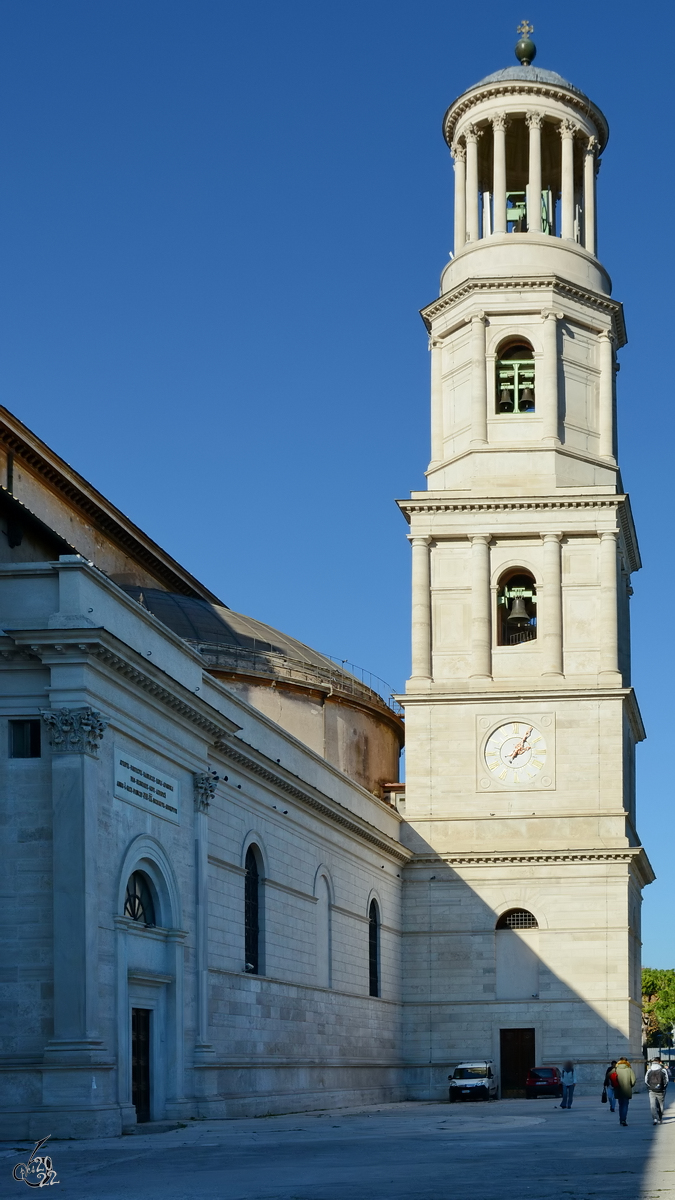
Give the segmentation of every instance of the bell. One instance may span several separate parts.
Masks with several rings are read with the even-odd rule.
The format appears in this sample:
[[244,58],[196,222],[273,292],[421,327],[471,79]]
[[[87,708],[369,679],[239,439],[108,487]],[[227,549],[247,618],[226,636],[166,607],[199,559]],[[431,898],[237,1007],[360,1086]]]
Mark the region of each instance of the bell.
[[521,411],[532,411],[534,408],[534,394],[532,388],[526,386],[522,393],[519,406]]
[[516,596],[513,601],[510,613],[507,618],[507,623],[519,626],[528,625],[530,620],[525,606],[525,602],[522,596]]
[[513,397],[508,389],[503,389],[500,394],[499,405],[499,411],[503,413],[512,412],[514,404]]

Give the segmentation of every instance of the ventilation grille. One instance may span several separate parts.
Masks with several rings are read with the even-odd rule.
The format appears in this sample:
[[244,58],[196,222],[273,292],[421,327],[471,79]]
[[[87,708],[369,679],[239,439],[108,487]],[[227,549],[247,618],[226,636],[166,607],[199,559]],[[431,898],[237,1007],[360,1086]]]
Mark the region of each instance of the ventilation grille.
[[538,924],[536,919],[533,914],[528,911],[520,909],[514,909],[507,912],[501,916],[497,924],[497,929],[527,929],[538,928]]

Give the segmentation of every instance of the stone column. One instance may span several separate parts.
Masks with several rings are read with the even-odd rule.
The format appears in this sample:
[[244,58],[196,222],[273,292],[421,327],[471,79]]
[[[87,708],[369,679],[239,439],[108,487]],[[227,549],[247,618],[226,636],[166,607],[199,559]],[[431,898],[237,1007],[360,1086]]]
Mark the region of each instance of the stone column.
[[618,606],[617,583],[617,546],[618,530],[600,533],[600,673],[618,674]]
[[505,134],[509,123],[505,114],[498,114],[492,119],[493,135],[493,230],[495,234],[506,233],[506,153]]
[[456,254],[462,249],[466,242],[467,232],[466,207],[466,148],[459,143],[455,143],[451,149],[451,153],[454,160],[455,188],[454,201],[454,253]]
[[584,246],[590,253],[595,254],[596,250],[595,241],[596,213],[595,179],[596,173],[595,167],[597,147],[598,143],[596,137],[590,137],[585,148],[583,185],[584,189],[583,198],[584,220]]
[[487,445],[487,388],[485,334],[486,319],[484,313],[479,313],[471,317],[471,447]]
[[430,337],[429,346],[431,361],[431,464],[435,465],[443,461],[444,457],[443,399],[442,378],[442,344],[440,340]]
[[535,408],[542,414],[542,439],[549,445],[559,445],[559,407],[558,384],[558,320],[564,315],[550,310],[546,310],[541,313],[543,321],[543,352],[541,389],[537,386],[535,392]]
[[491,678],[491,603],[490,580],[490,535],[475,535],[471,538],[472,548],[471,562],[472,572],[472,611],[471,678]]
[[478,183],[478,160],[477,149],[478,141],[482,131],[473,125],[469,125],[465,132],[466,154],[466,212],[467,240],[473,243],[479,240],[479,206]]
[[528,205],[527,220],[529,232],[542,232],[542,208],[541,203],[542,181],[541,156],[541,131],[543,120],[542,115],[537,112],[528,112],[525,119],[529,129],[529,154]]
[[542,675],[562,676],[563,672],[562,615],[561,533],[543,533],[543,578],[544,582],[543,597],[544,603],[540,621],[539,610],[537,619],[538,633],[542,643]]
[[91,1063],[100,1058],[102,1045],[98,1029],[99,974],[98,938],[99,908],[97,858],[98,837],[96,790],[98,770],[96,756],[107,722],[97,711],[85,707],[76,709],[60,708],[42,712],[52,748],[53,876],[54,1025],[52,1037],[45,1050],[45,1059],[69,1065]]
[[416,680],[429,680],[431,676],[431,589],[430,566],[430,537],[426,536],[410,536],[412,551],[412,664],[411,679]]
[[576,130],[575,123],[568,118],[564,118],[560,125],[560,131],[562,146],[561,173],[562,178],[561,195],[562,218],[561,225],[561,237],[566,240],[574,240],[574,137]]
[[208,1007],[208,939],[209,935],[208,912],[208,809],[215,794],[218,777],[215,772],[207,771],[193,776],[195,820],[195,857],[196,877],[195,881],[196,903],[197,1010],[195,1058],[209,1057],[214,1052],[209,1040]]
[[[594,251],[596,258],[598,255],[598,237],[597,214],[597,205],[596,203],[594,238]],[[601,160],[596,154],[595,163],[595,178],[596,182],[601,166]],[[597,181],[594,190],[594,197],[597,197]]]
[[614,381],[615,375],[614,352],[614,337],[611,331],[607,330],[602,332],[599,337],[599,364],[600,368],[598,413],[599,429],[599,456],[614,464]]

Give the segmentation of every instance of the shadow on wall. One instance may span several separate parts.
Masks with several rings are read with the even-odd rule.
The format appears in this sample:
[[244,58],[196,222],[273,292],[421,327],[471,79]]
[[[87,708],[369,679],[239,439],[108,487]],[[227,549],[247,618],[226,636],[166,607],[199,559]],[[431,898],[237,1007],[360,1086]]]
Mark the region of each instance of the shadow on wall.
[[[568,1058],[575,1062],[579,1094],[600,1098],[607,1064],[625,1054],[632,1062],[640,1089],[644,1084],[639,1003],[629,997],[627,988],[639,980],[639,942],[632,943],[634,963],[626,962],[627,912],[617,909],[611,890],[626,897],[626,876],[607,876],[607,865],[587,863],[563,866],[567,879],[537,878],[536,864],[524,878],[522,868],[499,863],[462,869],[481,878],[472,883],[429,849],[428,859],[406,868],[403,907],[403,1008],[406,1093],[409,1099],[447,1099],[449,1073],[458,1062],[487,1058],[496,1064],[502,1097],[525,1097],[525,1079],[529,1066],[560,1066]],[[589,915],[600,911],[604,925],[594,929]],[[573,987],[570,980],[583,980],[584,996]]]

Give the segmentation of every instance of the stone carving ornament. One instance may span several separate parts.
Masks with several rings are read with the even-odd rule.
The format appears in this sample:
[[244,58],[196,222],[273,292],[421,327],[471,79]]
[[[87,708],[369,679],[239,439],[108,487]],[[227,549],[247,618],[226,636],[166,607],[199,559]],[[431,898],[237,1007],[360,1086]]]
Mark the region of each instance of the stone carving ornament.
[[197,774],[193,778],[195,807],[196,811],[205,813],[208,812],[209,806],[214,797],[219,776],[213,772],[206,772]]
[[44,711],[42,717],[48,729],[51,746],[55,753],[67,752],[96,754],[104,732],[109,722],[101,713],[88,707],[77,709],[66,708]]

